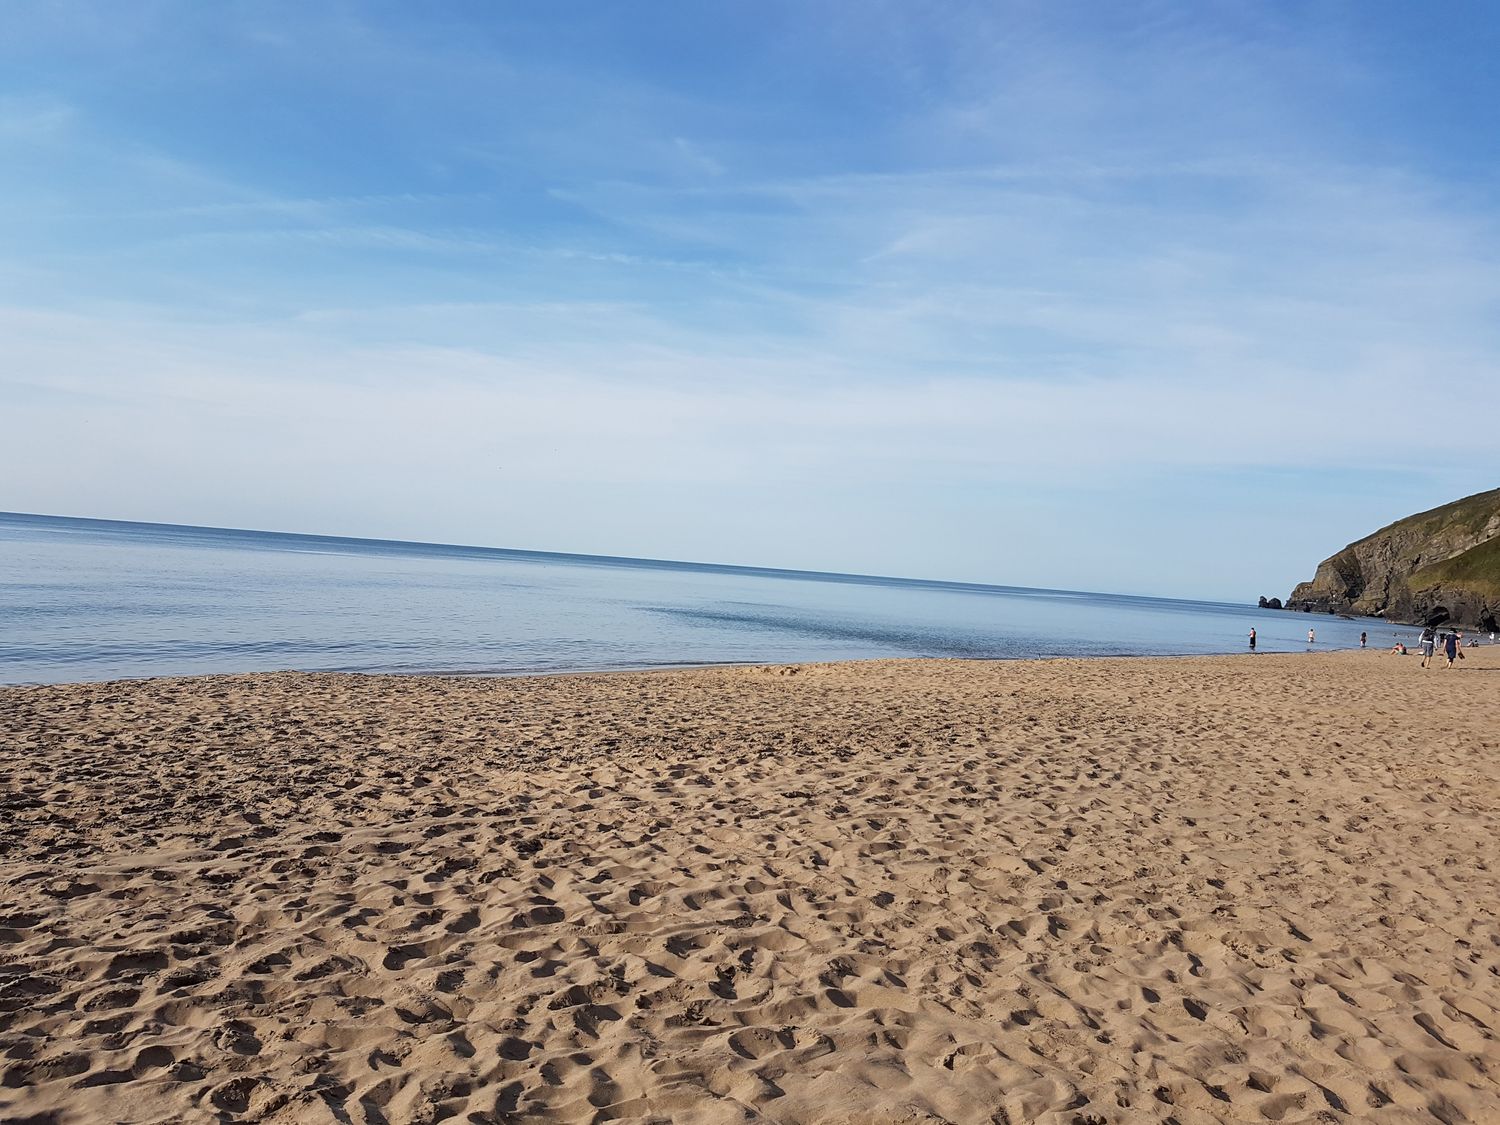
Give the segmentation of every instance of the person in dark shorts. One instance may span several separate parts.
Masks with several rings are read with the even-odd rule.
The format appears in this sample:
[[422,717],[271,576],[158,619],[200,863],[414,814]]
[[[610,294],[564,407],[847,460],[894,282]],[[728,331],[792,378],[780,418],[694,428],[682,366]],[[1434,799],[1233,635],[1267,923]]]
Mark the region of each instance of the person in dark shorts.
[[1360,635],[1360,646],[1362,649],[1366,647],[1367,635],[1365,631],[1362,631]]
[[1449,668],[1453,666],[1458,654],[1458,638],[1456,632],[1450,631],[1443,637],[1443,644],[1446,661],[1445,667]]
[[1252,628],[1249,634],[1249,648],[1252,652],[1256,650],[1257,638],[1256,630]]

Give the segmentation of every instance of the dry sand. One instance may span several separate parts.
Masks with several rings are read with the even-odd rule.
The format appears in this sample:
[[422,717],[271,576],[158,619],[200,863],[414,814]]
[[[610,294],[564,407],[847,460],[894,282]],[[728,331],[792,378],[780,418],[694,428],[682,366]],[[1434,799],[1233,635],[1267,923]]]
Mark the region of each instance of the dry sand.
[[490,681],[285,674],[4,689],[0,701],[0,1120],[36,1122],[207,1120],[384,1122],[647,1119],[688,1122],[1500,1121],[1500,649],[1484,648],[1451,673],[1378,652],[1172,660],[970,663],[921,661]]

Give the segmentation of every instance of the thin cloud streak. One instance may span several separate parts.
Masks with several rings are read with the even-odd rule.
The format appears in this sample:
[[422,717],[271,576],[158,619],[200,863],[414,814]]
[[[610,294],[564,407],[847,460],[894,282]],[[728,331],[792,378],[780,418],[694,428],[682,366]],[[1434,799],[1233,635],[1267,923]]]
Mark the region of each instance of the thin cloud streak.
[[[283,419],[286,428],[325,434],[324,447],[345,440],[344,456],[357,463],[367,443],[440,452],[453,438],[447,430],[429,448],[420,419],[449,417],[474,446],[497,440],[521,455],[516,471],[543,479],[560,474],[583,482],[603,475],[644,484],[690,475],[728,481],[743,470],[790,482],[809,472],[824,480],[944,480],[958,466],[980,479],[1025,481],[1043,464],[1055,478],[1087,478],[1104,469],[1280,464],[1355,468],[1368,463],[1367,436],[1359,429],[1326,425],[1344,414],[1351,386],[1344,382],[1309,383],[1302,371],[1269,372],[1233,366],[1198,381],[1175,371],[1123,381],[994,380],[950,377],[851,386],[848,371],[811,370],[795,357],[719,355],[706,381],[701,353],[648,346],[573,354],[559,365],[448,347],[350,348],[284,326],[245,332],[213,326],[190,330],[68,316],[43,318],[11,311],[0,314],[18,369],[32,373],[12,384],[117,405],[134,400],[145,414],[172,415],[189,434],[213,417]],[[1369,399],[1396,398],[1428,355],[1391,354],[1359,372],[1359,392]],[[1438,431],[1412,434],[1395,458],[1414,463],[1445,456],[1451,438]],[[1253,418],[1254,441],[1225,442],[1225,423]],[[66,421],[34,405],[35,433],[55,433]],[[1500,393],[1478,391],[1480,409],[1500,405]],[[252,427],[238,443],[257,449],[264,435]],[[93,361],[107,342],[112,359],[105,371]],[[65,461],[39,447],[29,457]],[[212,456],[197,471],[212,472]]]

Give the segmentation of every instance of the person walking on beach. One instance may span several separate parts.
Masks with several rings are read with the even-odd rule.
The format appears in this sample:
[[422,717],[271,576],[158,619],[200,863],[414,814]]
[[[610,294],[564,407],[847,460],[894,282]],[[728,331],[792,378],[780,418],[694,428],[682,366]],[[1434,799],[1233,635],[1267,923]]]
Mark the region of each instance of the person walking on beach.
[[1449,631],[1443,639],[1446,662],[1445,667],[1450,669],[1453,665],[1458,655],[1458,642],[1456,633]]
[[1250,651],[1254,652],[1256,648],[1257,638],[1256,630],[1252,628],[1249,633],[1249,647]]
[[1435,649],[1435,629],[1431,626],[1427,626],[1423,630],[1419,641],[1423,655],[1421,666],[1424,670],[1428,668]]
[[1315,632],[1313,628],[1309,628],[1307,640],[1309,645],[1315,644]]

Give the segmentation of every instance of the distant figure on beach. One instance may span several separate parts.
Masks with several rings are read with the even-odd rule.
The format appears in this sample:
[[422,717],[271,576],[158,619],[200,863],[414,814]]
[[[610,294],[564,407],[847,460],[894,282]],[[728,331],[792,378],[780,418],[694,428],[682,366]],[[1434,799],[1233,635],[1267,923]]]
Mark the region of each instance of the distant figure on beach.
[[1365,631],[1362,631],[1360,635],[1360,646],[1362,649],[1366,647],[1367,635]]
[[1315,630],[1309,627],[1307,639],[1310,645],[1315,643]]
[[1435,631],[1432,626],[1428,626],[1423,629],[1419,642],[1422,648],[1423,658],[1421,665],[1424,669],[1428,668],[1435,649]]
[[1458,639],[1456,633],[1450,631],[1444,635],[1443,641],[1446,660],[1445,668],[1450,668],[1454,665],[1455,659],[1459,657]]
[[1256,631],[1253,627],[1249,633],[1249,648],[1252,652],[1256,650],[1257,636]]

